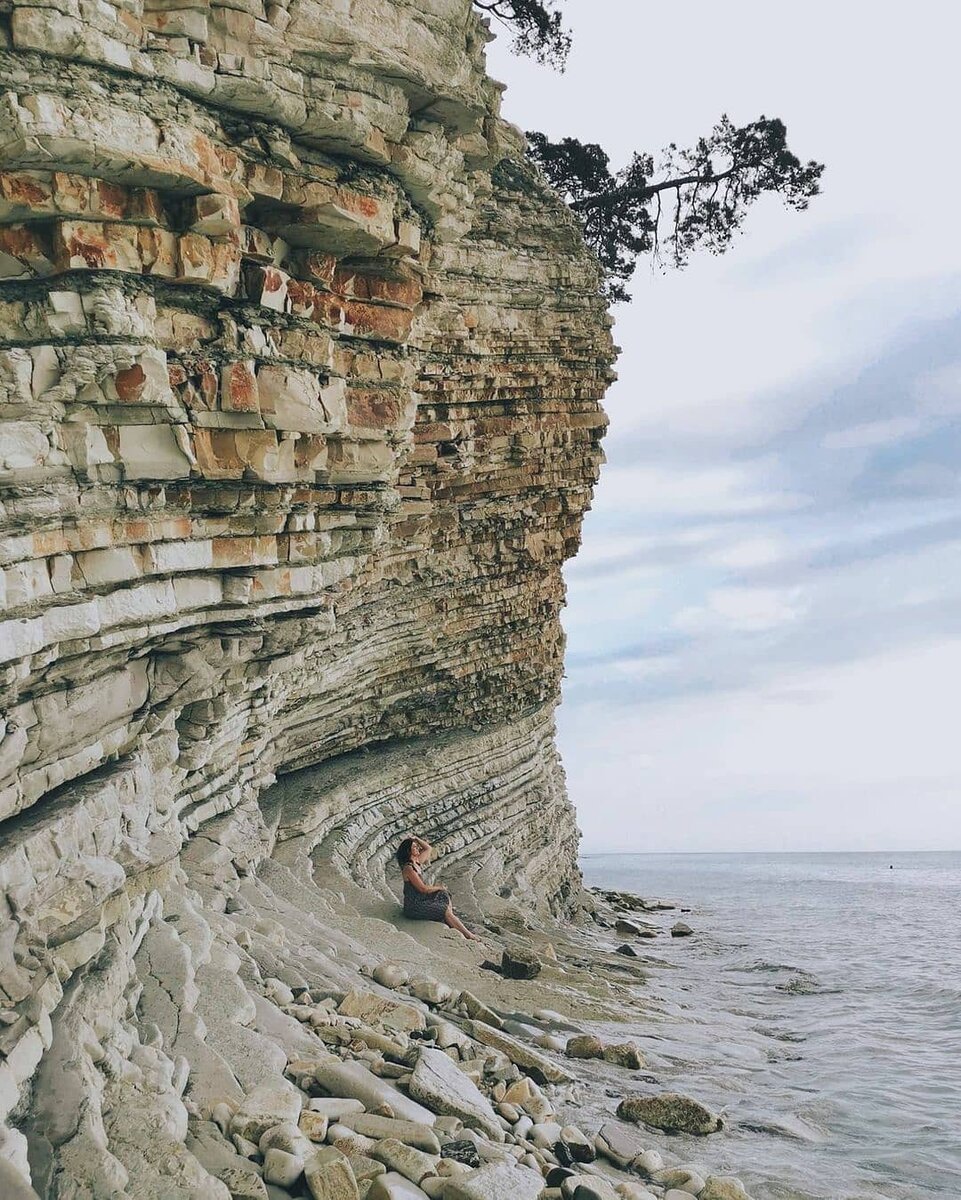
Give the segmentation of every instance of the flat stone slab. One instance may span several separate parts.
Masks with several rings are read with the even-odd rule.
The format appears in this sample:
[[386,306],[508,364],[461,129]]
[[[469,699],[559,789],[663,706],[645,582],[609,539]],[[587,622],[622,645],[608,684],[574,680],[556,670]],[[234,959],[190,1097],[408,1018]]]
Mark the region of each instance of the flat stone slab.
[[480,1130],[496,1141],[504,1141],[504,1131],[491,1105],[468,1076],[442,1050],[423,1048],[413,1073],[409,1080],[409,1090],[411,1098],[421,1101],[436,1113],[456,1116],[471,1128]]
[[484,1045],[502,1052],[516,1065],[535,1078],[538,1082],[557,1083],[573,1082],[574,1076],[561,1066],[505,1032],[475,1020],[468,1023],[468,1029],[474,1040]]
[[318,1063],[312,1068],[313,1076],[320,1087],[334,1097],[347,1097],[356,1099],[372,1110],[388,1103],[397,1118],[432,1126],[435,1114],[406,1095],[388,1081],[376,1076],[359,1061],[342,1061],[332,1058]]
[[453,1177],[447,1184],[443,1194],[445,1200],[537,1200],[544,1187],[543,1176],[527,1168],[502,1164],[497,1164],[472,1171],[466,1175]]

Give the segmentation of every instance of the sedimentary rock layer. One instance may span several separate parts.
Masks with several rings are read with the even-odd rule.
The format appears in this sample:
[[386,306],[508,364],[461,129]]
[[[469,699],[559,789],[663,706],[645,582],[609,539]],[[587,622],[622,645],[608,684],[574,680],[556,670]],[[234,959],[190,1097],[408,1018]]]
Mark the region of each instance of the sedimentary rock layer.
[[[4,20],[0,122],[0,578],[5,616],[0,627],[0,1119],[9,1121],[0,1152],[27,1173],[27,1129],[35,1175],[49,1195],[125,1195],[122,1177],[147,1153],[103,1120],[105,1097],[137,1071],[177,1070],[198,1105],[241,1067],[213,1068],[202,1022],[165,1031],[184,1048],[168,1060],[138,1033],[159,955],[179,981],[173,1007],[193,1013],[196,968],[211,957],[209,928],[189,954],[180,945],[198,900],[221,910],[241,879],[301,852],[328,857],[364,886],[381,888],[390,841],[412,825],[440,837],[484,887],[559,910],[576,896],[575,830],[552,737],[562,658],[560,564],[575,550],[598,465],[612,350],[596,269],[570,216],[524,161],[520,135],[498,117],[499,89],[484,73],[486,30],[466,0],[78,1],[56,7],[15,1]],[[118,1167],[114,1188],[66,1183],[77,1142]],[[172,1117],[169,1138],[189,1195],[193,1170]],[[73,1072],[63,1102],[52,1108],[48,1090],[69,1059]],[[229,977],[237,950],[222,949],[217,969]],[[288,773],[321,764],[309,781]]]

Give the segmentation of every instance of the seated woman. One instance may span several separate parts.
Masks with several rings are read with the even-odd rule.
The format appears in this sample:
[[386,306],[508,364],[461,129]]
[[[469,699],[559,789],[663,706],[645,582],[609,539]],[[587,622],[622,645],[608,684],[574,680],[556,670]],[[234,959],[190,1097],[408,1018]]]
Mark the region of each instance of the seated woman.
[[449,892],[441,885],[428,885],[423,878],[422,866],[430,862],[431,846],[426,840],[416,837],[408,837],[403,840],[396,853],[397,860],[402,869],[404,884],[404,914],[410,918],[443,922],[470,940],[482,940],[470,931],[453,912]]

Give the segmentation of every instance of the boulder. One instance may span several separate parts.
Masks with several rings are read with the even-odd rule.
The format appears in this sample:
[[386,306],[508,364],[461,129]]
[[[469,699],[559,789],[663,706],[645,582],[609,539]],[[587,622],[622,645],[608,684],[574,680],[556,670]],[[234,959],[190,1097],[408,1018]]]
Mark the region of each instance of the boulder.
[[607,1122],[599,1131],[595,1138],[595,1147],[600,1154],[618,1167],[627,1168],[645,1149],[634,1130],[613,1122]]
[[446,1004],[453,996],[452,989],[447,985],[435,979],[428,977],[421,977],[410,981],[409,990],[415,997],[425,1003],[435,1006]]
[[451,1141],[441,1147],[441,1159],[456,1162],[470,1168],[476,1168],[480,1166],[480,1159],[476,1143],[467,1138]]
[[414,1030],[423,1030],[426,1026],[426,1016],[421,1008],[372,993],[354,990],[348,993],[337,1008],[342,1015],[358,1018],[367,1023],[408,1033]]
[[291,1123],[296,1126],[302,1108],[302,1096],[294,1086],[286,1080],[279,1079],[275,1082],[261,1084],[247,1094],[231,1118],[230,1132],[253,1142],[258,1142],[263,1133],[271,1127],[285,1123]]
[[682,937],[691,936],[693,932],[692,928],[686,923],[682,921],[677,921],[671,928],[671,937]]
[[628,1041],[623,1043],[609,1044],[604,1047],[602,1056],[604,1060],[612,1064],[629,1069],[641,1069],[646,1065],[644,1057],[635,1042]]
[[378,984],[391,990],[405,986],[409,978],[409,973],[405,968],[393,963],[385,962],[378,965],[372,972],[372,977]]
[[425,1104],[432,1112],[456,1116],[468,1126],[481,1131],[496,1141],[504,1141],[504,1131],[490,1103],[462,1070],[443,1051],[424,1048],[421,1052],[413,1073],[407,1083],[410,1097]]
[[617,1115],[623,1119],[635,1123],[640,1123],[669,1132],[678,1132],[705,1135],[718,1131],[722,1126],[722,1120],[696,1101],[677,1093],[663,1093],[656,1096],[632,1096],[621,1101],[617,1109]]
[[599,1059],[604,1057],[604,1044],[599,1037],[589,1034],[581,1034],[569,1038],[566,1045],[565,1052],[568,1057],[576,1059]]
[[751,1200],[740,1180],[734,1177],[708,1176],[703,1189],[699,1195],[699,1200]]
[[540,960],[532,951],[519,947],[512,947],[503,949],[501,963],[501,973],[507,978],[523,980],[533,980],[540,972],[543,966]]

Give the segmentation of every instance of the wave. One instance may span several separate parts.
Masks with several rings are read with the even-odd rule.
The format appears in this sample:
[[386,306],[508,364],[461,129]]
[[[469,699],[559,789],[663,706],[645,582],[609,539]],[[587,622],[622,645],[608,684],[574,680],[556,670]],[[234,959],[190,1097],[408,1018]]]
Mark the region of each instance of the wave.
[[822,985],[814,975],[804,971],[800,971],[787,980],[774,985],[776,990],[793,995],[820,995],[839,994],[843,989]]
[[742,966],[736,966],[727,968],[730,972],[741,973],[773,973],[785,971],[792,971],[797,972],[802,969],[795,965],[769,962],[765,960],[756,960],[750,964]]

